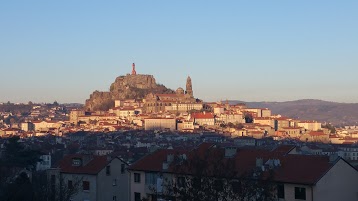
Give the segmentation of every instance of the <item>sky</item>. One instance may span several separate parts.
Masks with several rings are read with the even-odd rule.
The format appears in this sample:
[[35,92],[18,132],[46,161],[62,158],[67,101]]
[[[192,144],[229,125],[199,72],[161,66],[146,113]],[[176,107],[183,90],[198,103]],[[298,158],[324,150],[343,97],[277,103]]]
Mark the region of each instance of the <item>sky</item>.
[[117,76],[124,75],[131,72],[131,64],[135,61],[138,74],[153,74],[157,82],[173,89],[184,87],[187,76],[191,76],[195,96],[206,101],[232,100],[253,101],[283,101],[303,99],[317,99],[340,102],[358,103],[358,0],[337,1],[325,0],[315,0],[285,1],[281,0],[263,1],[235,1],[183,0],[179,1],[157,0],[110,1],[72,0],[54,1],[40,0],[24,1],[14,0],[12,1],[0,1],[0,102],[35,102],[84,103],[94,90],[107,91]]

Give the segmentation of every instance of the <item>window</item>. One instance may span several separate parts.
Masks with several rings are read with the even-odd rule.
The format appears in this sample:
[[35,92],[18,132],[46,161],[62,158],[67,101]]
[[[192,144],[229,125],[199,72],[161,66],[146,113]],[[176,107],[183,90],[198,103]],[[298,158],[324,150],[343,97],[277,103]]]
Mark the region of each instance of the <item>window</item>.
[[106,166],[106,174],[107,176],[110,175],[111,172],[110,169],[111,171],[110,167],[111,166]]
[[155,185],[157,180],[157,174],[155,173],[145,173],[145,184],[151,185]]
[[306,200],[306,189],[304,188],[299,187],[295,187],[295,199],[304,200]]
[[73,189],[73,184],[72,180],[68,180],[68,189]]
[[83,188],[83,190],[89,191],[90,189],[90,185],[89,181],[84,181],[82,182]]
[[124,174],[125,172],[125,164],[121,164],[121,174]]
[[79,158],[73,158],[72,161],[72,166],[81,166],[82,164],[82,160]]
[[285,196],[284,191],[284,184],[278,184],[277,187],[277,197],[280,198],[284,199],[285,198],[284,194]]
[[117,197],[115,196],[114,195],[112,200],[114,201],[117,201]]
[[112,185],[115,186],[117,186],[117,179],[113,179]]
[[134,200],[137,201],[141,201],[141,194],[137,192],[135,192],[134,195]]
[[141,179],[140,177],[140,173],[134,173],[134,182],[136,183],[140,183]]

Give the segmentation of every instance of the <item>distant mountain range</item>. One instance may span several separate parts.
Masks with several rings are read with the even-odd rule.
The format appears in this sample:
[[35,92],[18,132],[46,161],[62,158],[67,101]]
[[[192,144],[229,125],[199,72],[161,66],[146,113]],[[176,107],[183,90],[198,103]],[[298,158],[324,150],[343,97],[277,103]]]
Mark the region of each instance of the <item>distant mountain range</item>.
[[358,125],[358,103],[341,103],[310,99],[306,99],[302,100],[291,101],[281,102],[251,102],[239,101],[235,100],[229,101],[231,104],[240,103],[245,103],[248,107],[261,108],[267,108],[271,109],[273,114],[281,114],[281,115],[297,119],[308,120],[316,120],[323,123],[331,123],[336,126],[351,125]]

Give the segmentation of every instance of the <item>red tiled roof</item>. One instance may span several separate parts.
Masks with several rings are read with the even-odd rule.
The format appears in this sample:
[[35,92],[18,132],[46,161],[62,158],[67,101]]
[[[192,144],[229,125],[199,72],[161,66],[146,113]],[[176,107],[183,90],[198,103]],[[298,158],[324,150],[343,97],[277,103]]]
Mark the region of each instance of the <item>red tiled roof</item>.
[[279,182],[289,183],[306,184],[315,184],[335,163],[329,163],[329,158],[326,156],[292,155],[291,154],[285,155],[280,154],[273,152],[264,151],[256,150],[242,150],[237,153],[236,158],[237,165],[239,174],[243,174],[248,172],[256,167],[256,158],[263,158],[264,163],[269,159],[279,159],[282,166],[279,166],[274,169],[274,173],[273,180]]
[[275,152],[284,154],[288,154],[291,150],[295,148],[295,146],[293,145],[281,145],[277,147],[272,151]]
[[84,159],[85,155],[77,154],[71,154],[73,155],[68,155],[63,158],[63,159],[59,161],[57,167],[61,169],[61,172],[65,173],[78,174],[89,174],[93,175],[94,174],[98,174],[102,169],[106,167],[108,163],[107,161],[107,157],[105,156],[90,156],[93,157],[88,163],[83,165],[84,166],[73,166],[72,164],[72,160],[76,158],[79,158],[83,160],[81,161],[85,161]]
[[[236,154],[234,158],[236,165],[237,176],[246,175],[253,171],[256,167],[256,158],[262,158],[264,163],[270,159],[276,159],[280,160],[280,165],[274,168],[273,169],[273,180],[277,182],[291,183],[312,185],[319,181],[320,179],[335,163],[330,163],[327,156],[292,155],[286,153],[290,146],[284,146],[272,151],[253,149],[249,149],[239,150]],[[163,171],[162,166],[168,154],[179,154],[179,150],[160,150],[152,154],[148,155],[135,163],[128,169],[142,171],[150,171],[159,172]],[[207,154],[210,148],[210,156],[214,156],[211,154],[223,154],[223,149],[217,148],[210,144],[206,143],[201,145],[196,150],[182,152],[181,154],[185,153],[189,161],[196,153],[197,156],[205,158],[206,152]],[[167,172],[175,172],[173,168],[168,168]],[[210,157],[206,159],[210,162],[214,157]],[[190,168],[187,172],[190,173]],[[267,171],[263,173],[269,172]]]
[[160,149],[162,150],[157,150],[157,151],[151,154],[146,156],[129,167],[128,169],[140,171],[140,170],[147,171],[158,172],[162,171],[163,165],[163,161],[164,163],[167,159],[167,155],[170,154],[179,154],[179,152],[178,150]]
[[155,94],[160,97],[166,97],[164,96],[171,97],[176,97],[181,96],[183,95],[173,94]]
[[321,131],[311,131],[310,133],[309,131],[309,135],[314,136],[322,136],[327,135]]

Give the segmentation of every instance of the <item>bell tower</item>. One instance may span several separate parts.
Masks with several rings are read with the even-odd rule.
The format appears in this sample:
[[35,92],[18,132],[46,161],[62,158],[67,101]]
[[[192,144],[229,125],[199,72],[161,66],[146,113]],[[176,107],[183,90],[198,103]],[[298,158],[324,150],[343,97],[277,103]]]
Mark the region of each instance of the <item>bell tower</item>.
[[135,64],[134,62],[132,65],[132,71],[131,75],[136,75]]
[[195,97],[193,95],[192,82],[190,76],[188,76],[186,83],[186,94],[189,94],[191,98]]

